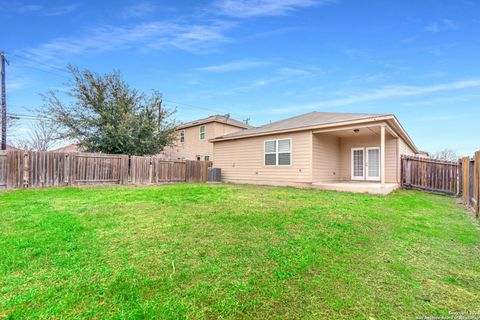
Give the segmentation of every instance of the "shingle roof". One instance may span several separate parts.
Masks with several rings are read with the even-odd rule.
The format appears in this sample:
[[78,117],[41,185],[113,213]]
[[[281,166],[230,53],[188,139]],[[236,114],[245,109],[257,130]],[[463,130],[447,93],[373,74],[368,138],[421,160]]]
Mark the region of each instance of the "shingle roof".
[[234,138],[267,133],[280,131],[297,129],[305,127],[311,127],[329,124],[346,122],[351,121],[386,116],[382,114],[373,114],[351,113],[320,112],[319,112],[312,112],[270,123],[262,126],[236,132],[225,135],[217,139],[228,138]]
[[72,153],[77,153],[85,151],[78,145],[76,144],[70,144],[51,151],[55,152],[59,152]]
[[7,144],[6,146],[7,150],[21,150],[11,145]]
[[207,123],[214,122],[219,122],[228,124],[234,126],[247,129],[248,128],[252,128],[252,127],[244,123],[229,117],[222,115],[213,115],[206,118],[201,119],[185,123],[178,126],[177,128],[180,129]]

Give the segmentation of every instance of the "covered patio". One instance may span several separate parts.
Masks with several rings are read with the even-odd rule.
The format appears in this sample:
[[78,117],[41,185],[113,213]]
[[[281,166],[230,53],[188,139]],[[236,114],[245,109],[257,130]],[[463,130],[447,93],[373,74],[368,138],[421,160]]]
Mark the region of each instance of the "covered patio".
[[313,131],[312,152],[313,167],[312,178],[312,187],[327,190],[371,193],[376,194],[387,194],[398,188],[400,164],[398,137],[386,122],[375,122],[367,124],[326,128]]
[[380,194],[385,195],[390,193],[399,188],[399,183],[385,183],[382,187],[382,184],[377,182],[347,181],[333,181],[331,182],[317,182],[312,184],[313,187],[317,189],[344,192],[367,193],[372,194]]

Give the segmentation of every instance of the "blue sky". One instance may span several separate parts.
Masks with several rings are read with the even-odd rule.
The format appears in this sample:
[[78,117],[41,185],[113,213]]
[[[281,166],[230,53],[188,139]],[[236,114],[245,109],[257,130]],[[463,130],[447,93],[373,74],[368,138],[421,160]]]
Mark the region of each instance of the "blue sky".
[[[480,1],[464,0],[381,1],[311,0],[113,1],[0,1],[0,50],[5,50],[10,61],[7,71],[7,88],[9,112],[26,114],[41,105],[40,93],[53,89],[64,90],[64,83],[69,80],[64,68],[68,63],[102,73],[118,69],[130,84],[145,92],[154,89],[162,91],[169,107],[178,106],[177,119],[186,121],[216,113],[228,113],[240,120],[250,117],[252,124],[257,125],[311,111],[328,111],[396,114],[419,148],[432,152],[445,148],[453,149],[464,155],[480,149],[477,127],[480,121]],[[24,136],[32,122],[22,120],[12,134]]]

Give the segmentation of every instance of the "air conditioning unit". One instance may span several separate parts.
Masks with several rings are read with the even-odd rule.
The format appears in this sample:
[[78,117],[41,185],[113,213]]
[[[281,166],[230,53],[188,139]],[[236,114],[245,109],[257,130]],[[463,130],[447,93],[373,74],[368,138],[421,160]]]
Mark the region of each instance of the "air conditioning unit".
[[207,181],[210,182],[221,182],[221,168],[208,168],[207,177]]

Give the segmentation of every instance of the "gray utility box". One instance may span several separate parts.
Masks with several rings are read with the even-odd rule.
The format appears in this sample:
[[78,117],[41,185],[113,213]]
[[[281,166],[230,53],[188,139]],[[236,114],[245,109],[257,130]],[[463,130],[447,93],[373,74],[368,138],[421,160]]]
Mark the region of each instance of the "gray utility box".
[[208,182],[221,182],[221,168],[208,168],[207,177],[208,175]]

